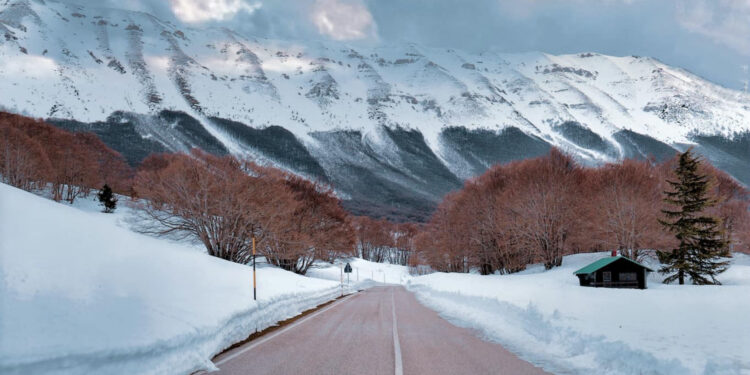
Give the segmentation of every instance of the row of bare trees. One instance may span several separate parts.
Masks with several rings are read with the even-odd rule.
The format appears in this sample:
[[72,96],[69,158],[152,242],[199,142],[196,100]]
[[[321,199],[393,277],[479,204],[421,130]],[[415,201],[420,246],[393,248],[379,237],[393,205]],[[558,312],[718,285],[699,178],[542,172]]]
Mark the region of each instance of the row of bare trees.
[[419,230],[419,226],[414,223],[392,223],[388,221],[375,219],[363,216],[352,218],[352,223],[356,233],[356,252],[358,256],[366,260],[375,262],[408,265],[414,253],[414,244],[413,239]]
[[53,199],[71,202],[106,184],[116,192],[133,198],[136,229],[144,233],[175,238],[190,238],[203,244],[210,255],[240,263],[247,263],[252,255],[252,240],[256,240],[258,254],[271,263],[288,270],[304,274],[316,260],[332,261],[338,257],[354,255],[356,233],[332,188],[272,168],[259,166],[251,162],[231,157],[218,157],[195,150],[189,153],[149,155],[134,172],[125,162],[121,155],[107,147],[93,133],[74,133],[63,130],[36,119],[0,112],[0,181],[26,190],[50,193]]
[[92,189],[97,189],[106,183],[120,193],[127,190],[132,172],[122,156],[105,145],[93,133],[72,133],[60,129],[41,121],[0,111],[0,179],[5,183],[29,191],[51,188],[52,198],[58,201],[65,200],[71,203],[79,196],[87,196]]
[[[523,270],[529,263],[542,262],[547,269],[560,265],[565,254],[616,249],[634,259],[642,258],[644,249],[671,249],[674,240],[658,223],[666,181],[671,175],[675,160],[659,163],[629,160],[597,167],[584,167],[556,149],[544,157],[494,166],[482,175],[466,182],[464,188],[445,197],[428,224],[397,224],[371,218],[348,216],[330,187],[268,167],[229,156],[220,157],[196,151],[186,154],[160,154],[150,156],[133,172],[119,153],[109,149],[92,133],[71,133],[34,119],[0,112],[0,180],[23,189],[50,191],[54,199],[71,201],[106,183],[117,192],[135,198],[138,230],[151,234],[195,239],[204,245],[210,255],[245,264],[251,258],[252,240],[256,241],[258,253],[277,266],[303,275],[317,259],[331,262],[338,257],[356,255],[371,261],[415,266],[426,264],[439,271],[464,272],[477,268],[481,273],[509,273]],[[749,192],[729,176],[705,163],[706,172],[713,177],[713,195],[718,199],[710,214],[721,219],[723,232],[735,251],[750,251]]]
[[255,237],[258,252],[269,262],[287,270],[304,274],[317,259],[331,261],[342,256],[351,256],[355,237],[347,215],[330,188],[272,168],[263,167],[229,156],[219,157],[195,150],[190,154],[159,154],[148,157],[138,170],[133,186],[137,197],[137,229],[144,233],[194,238],[200,241],[211,255],[239,263],[248,263],[252,254],[252,242]]
[[[630,160],[594,168],[579,166],[571,157],[553,149],[548,156],[493,167],[481,176],[468,181],[462,189],[446,196],[425,228],[413,239],[421,260],[439,271],[462,272],[477,268],[483,275],[495,272],[510,273],[522,270],[530,263],[541,262],[548,269],[560,265],[565,254],[616,249],[634,259],[643,258],[644,250],[671,248],[673,239],[658,223],[662,206],[662,192],[667,189],[664,182],[670,175],[675,160],[659,163]],[[726,234],[734,242],[736,251],[750,250],[750,215],[748,211],[748,192],[727,174],[707,165],[708,172],[714,177],[714,193],[718,201],[714,215],[721,218]]]

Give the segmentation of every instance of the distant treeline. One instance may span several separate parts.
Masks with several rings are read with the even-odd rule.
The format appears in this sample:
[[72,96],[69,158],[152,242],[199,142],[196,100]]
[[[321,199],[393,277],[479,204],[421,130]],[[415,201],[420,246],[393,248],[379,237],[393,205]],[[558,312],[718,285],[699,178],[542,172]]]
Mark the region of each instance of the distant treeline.
[[0,111],[0,173],[3,182],[28,191],[51,188],[52,196],[56,201],[65,200],[71,203],[78,197],[88,195],[92,189],[99,189],[105,182],[119,193],[128,193],[133,172],[120,154],[108,147],[93,133],[72,133],[55,127],[42,121]]
[[194,150],[189,153],[153,154],[134,169],[130,168],[121,155],[106,146],[92,133],[68,132],[36,119],[0,112],[0,181],[28,191],[51,192],[54,200],[72,203],[79,197],[84,197],[106,184],[119,194],[130,197],[136,214],[135,229],[152,235],[194,239],[203,244],[210,255],[245,264],[251,259],[253,237],[259,254],[271,263],[291,271],[304,274],[316,260],[332,261],[338,257],[358,255],[376,261],[406,264],[412,251],[401,246],[406,246],[399,233],[413,231],[413,226],[407,224],[399,225],[349,215],[341,206],[331,187],[290,174],[275,168],[260,166],[250,161],[228,156],[221,157]]
[[[547,156],[494,166],[482,175],[467,181],[462,189],[445,197],[429,222],[414,239],[420,260],[416,263],[425,263],[440,271],[463,272],[476,269],[485,274],[497,272],[510,273],[522,270],[529,264],[540,262],[548,269],[560,265],[564,256],[572,253],[617,250],[633,259],[641,259],[645,250],[667,250],[675,247],[675,237],[667,232],[659,222],[664,208],[664,192],[670,189],[666,181],[672,179],[677,157],[662,163],[631,160],[595,167],[585,167],[578,164],[570,157],[554,149]],[[735,251],[750,251],[750,219],[748,191],[725,173],[703,161],[704,172],[712,178],[711,193],[717,203],[707,213],[720,219],[724,235]]]
[[[542,262],[548,268],[560,265],[565,254],[616,249],[637,260],[645,249],[671,249],[674,239],[659,224],[666,182],[672,175],[676,159],[661,163],[629,160],[597,167],[584,167],[556,149],[544,157],[494,166],[482,175],[467,181],[462,189],[446,196],[428,223],[396,223],[347,214],[332,187],[276,169],[231,156],[216,156],[197,150],[185,153],[151,155],[133,170],[117,152],[107,147],[93,133],[72,133],[32,118],[0,112],[0,181],[26,190],[50,192],[53,199],[71,202],[107,184],[118,193],[129,197],[136,216],[135,229],[153,235],[192,239],[203,244],[210,255],[245,264],[251,259],[253,238],[259,255],[285,269],[304,274],[316,260],[329,261],[354,254],[368,260],[453,272],[509,273],[524,269],[529,263]],[[726,174],[703,162],[705,171],[713,178],[712,194],[718,202],[709,213],[721,219],[722,229],[736,251],[750,251],[750,193]]]

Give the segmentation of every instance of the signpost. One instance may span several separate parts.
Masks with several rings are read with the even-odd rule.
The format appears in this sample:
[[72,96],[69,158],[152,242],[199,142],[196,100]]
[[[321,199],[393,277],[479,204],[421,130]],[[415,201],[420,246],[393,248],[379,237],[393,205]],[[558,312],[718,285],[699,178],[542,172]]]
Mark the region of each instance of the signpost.
[[253,274],[253,294],[254,300],[257,300],[256,281],[256,250],[255,241],[255,237],[253,234],[252,241],[252,252]]

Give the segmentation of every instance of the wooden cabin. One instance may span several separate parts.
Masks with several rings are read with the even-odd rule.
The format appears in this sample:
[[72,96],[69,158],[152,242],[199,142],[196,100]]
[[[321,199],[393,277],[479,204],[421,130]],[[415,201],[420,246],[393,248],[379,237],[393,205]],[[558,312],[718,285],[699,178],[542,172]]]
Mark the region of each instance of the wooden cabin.
[[651,269],[635,261],[623,256],[613,256],[600,259],[576,271],[575,274],[579,279],[581,286],[615,288],[629,288],[646,289],[647,285],[646,281],[648,272],[654,272]]

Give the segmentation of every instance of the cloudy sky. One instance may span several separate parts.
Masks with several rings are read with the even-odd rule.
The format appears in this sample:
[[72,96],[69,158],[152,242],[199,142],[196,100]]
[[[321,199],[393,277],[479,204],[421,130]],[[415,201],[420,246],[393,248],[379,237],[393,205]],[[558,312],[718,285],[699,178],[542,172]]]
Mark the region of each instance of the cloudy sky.
[[[679,66],[727,87],[742,90],[744,81],[750,79],[747,67],[750,63],[750,0],[104,0],[114,7],[122,7],[153,12],[160,16],[196,26],[227,26],[249,35],[283,39],[325,39],[373,45],[401,42],[414,42],[428,46],[454,48],[472,51],[491,50],[506,52],[541,51],[555,54],[593,51],[613,55],[638,55],[655,57],[669,64]],[[98,0],[72,0],[77,2],[102,1]]]

